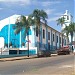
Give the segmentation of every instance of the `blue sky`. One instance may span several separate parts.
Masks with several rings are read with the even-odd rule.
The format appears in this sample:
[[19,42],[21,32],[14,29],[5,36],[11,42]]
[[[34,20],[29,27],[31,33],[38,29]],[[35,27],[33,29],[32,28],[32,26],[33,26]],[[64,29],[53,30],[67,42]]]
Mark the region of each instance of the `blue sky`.
[[48,20],[47,18],[48,24],[48,25],[55,29],[59,31],[61,31],[61,27],[59,26],[57,26],[57,22],[56,21],[61,15],[65,13],[65,10],[69,10],[69,11],[73,16],[74,17],[75,17],[74,14],[74,6],[75,0],[0,0],[0,20],[1,20],[10,16],[14,15],[15,14],[24,15],[28,16],[27,15],[31,14],[34,9],[43,9],[48,15]]

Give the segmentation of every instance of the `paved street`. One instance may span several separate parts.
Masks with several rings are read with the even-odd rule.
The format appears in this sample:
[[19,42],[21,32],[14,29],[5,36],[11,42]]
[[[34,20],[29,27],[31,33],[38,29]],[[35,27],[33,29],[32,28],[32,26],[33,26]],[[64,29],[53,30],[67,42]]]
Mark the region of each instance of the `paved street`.
[[74,75],[74,66],[75,68],[74,61],[74,55],[62,55],[60,56],[49,57],[39,58],[25,59],[21,60],[9,61],[0,62],[0,75]]

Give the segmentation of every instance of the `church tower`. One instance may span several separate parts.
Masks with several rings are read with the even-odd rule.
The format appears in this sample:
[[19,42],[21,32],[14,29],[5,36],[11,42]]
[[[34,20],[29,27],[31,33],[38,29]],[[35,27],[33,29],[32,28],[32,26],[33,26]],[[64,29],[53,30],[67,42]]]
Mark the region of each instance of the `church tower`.
[[62,29],[65,28],[66,24],[68,27],[69,25],[72,21],[72,17],[73,18],[71,14],[70,14],[68,10],[66,10],[66,12],[61,16],[65,18],[65,24],[63,24]]
[[[72,16],[68,10],[66,10],[66,12],[61,16],[65,18],[65,24],[62,25],[62,31],[66,26],[70,26],[69,25],[72,21],[73,17]],[[71,42],[71,35],[69,33],[69,42]],[[64,35],[66,35],[65,32]],[[73,38],[74,40],[74,37]]]

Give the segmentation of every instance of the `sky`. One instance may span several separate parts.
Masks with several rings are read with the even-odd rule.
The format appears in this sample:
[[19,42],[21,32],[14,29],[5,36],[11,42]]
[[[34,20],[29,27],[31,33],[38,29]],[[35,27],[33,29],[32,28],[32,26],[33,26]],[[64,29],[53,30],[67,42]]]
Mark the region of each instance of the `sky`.
[[15,15],[13,14],[24,15],[26,16],[32,13],[34,9],[41,9],[39,10],[43,9],[48,15],[47,24],[51,27],[57,30],[57,31],[61,32],[61,26],[57,26],[57,22],[56,21],[60,16],[64,14],[67,9],[72,15],[74,20],[75,15],[74,14],[75,9],[74,11],[75,0],[0,0],[0,20],[1,20],[10,16]]

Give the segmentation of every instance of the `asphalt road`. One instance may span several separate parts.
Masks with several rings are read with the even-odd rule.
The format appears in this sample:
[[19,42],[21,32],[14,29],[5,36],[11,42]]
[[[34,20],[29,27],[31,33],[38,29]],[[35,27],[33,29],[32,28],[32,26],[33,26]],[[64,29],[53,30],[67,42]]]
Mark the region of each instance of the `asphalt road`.
[[10,61],[0,62],[0,75],[74,75],[74,69],[75,71],[74,66],[75,68],[74,61],[74,55],[60,55],[62,56],[48,57],[40,58],[26,59],[20,60]]

